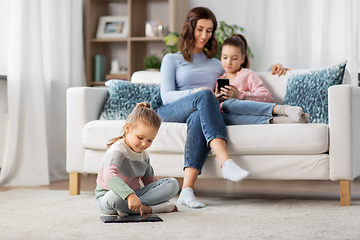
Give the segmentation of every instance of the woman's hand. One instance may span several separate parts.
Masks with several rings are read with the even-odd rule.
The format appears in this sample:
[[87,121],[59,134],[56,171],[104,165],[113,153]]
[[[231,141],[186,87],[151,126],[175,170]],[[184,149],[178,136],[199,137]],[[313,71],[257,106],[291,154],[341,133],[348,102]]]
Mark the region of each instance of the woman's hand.
[[287,68],[284,68],[282,65],[282,64],[277,63],[277,64],[271,66],[271,71],[273,75],[278,74],[278,76],[284,75],[287,73],[285,72],[292,69]]
[[193,89],[193,93],[197,92],[201,90],[207,89],[212,90],[208,87],[199,87],[201,88],[197,88]]
[[222,99],[226,99],[224,100],[235,98],[233,99],[237,99],[239,92],[237,87],[233,85],[229,85],[231,86],[226,86],[222,88],[221,89],[220,93],[215,96],[218,98],[222,97]]
[[130,210],[136,211],[140,210],[140,215],[143,216],[143,207],[141,203],[141,200],[137,197],[135,193],[133,193],[127,196],[128,203],[128,206]]

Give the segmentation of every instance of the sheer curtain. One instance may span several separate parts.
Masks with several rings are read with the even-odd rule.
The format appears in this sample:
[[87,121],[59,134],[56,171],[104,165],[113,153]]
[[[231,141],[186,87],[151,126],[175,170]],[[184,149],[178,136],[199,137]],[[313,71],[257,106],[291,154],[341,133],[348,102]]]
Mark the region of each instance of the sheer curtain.
[[66,91],[67,87],[84,85],[82,9],[83,9],[83,0],[13,0],[9,2],[8,55],[8,85],[9,123],[8,136],[3,165],[0,174],[0,184],[5,185],[21,186],[38,185],[47,185],[52,180],[64,179],[68,177],[65,169],[66,141],[65,137],[66,131]]
[[[270,1],[263,1],[259,8],[259,1],[249,1],[247,12],[257,12],[257,14],[249,14],[247,20],[247,29],[254,29],[256,33],[252,32],[249,37],[249,43],[256,43],[256,55],[261,57],[253,62],[264,69],[271,63],[280,62],[292,68],[317,68],[335,64],[348,59],[347,68],[352,76],[352,85],[357,85],[357,71],[360,70],[359,65],[359,60],[360,2],[356,0],[297,0],[293,1],[275,0]],[[262,29],[264,31],[258,31],[255,29]]]
[[[247,29],[256,29],[250,33],[249,42],[254,45],[255,56],[261,56],[253,62],[261,69],[266,69],[271,63],[280,62],[294,69],[311,68],[323,67],[335,64],[348,59],[347,68],[351,75],[352,79],[352,85],[358,85],[357,73],[360,68],[359,44],[360,20],[360,2],[356,0],[297,0],[293,1],[275,0],[270,1],[263,1],[259,8],[259,1],[249,1],[247,12],[255,12],[258,14],[249,14],[247,20]],[[256,31],[261,28],[264,31]]]
[[203,6],[209,7],[214,13],[219,21],[223,20],[229,24],[236,24],[245,28],[244,34],[255,57],[251,61],[251,68],[255,71],[265,71],[271,64],[279,62],[293,69],[314,68],[325,67],[348,59],[347,68],[352,78],[352,85],[357,85],[357,73],[360,68],[360,45],[359,41],[360,29],[360,1],[356,0],[238,0],[223,0],[221,6],[217,1],[191,0],[190,7]]

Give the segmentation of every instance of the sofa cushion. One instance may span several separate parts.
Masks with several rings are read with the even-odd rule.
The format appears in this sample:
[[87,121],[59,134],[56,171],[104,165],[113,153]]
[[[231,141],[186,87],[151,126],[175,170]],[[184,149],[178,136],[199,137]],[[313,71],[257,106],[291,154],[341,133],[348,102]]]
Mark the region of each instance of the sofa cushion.
[[109,94],[105,103],[102,111],[100,115],[100,119],[105,120],[122,120],[126,119],[136,105],[140,102],[146,102],[150,103],[152,109],[156,110],[162,103],[160,92],[160,88],[159,84],[130,83],[130,82],[122,80],[110,80],[106,82],[106,85],[109,89]]
[[328,88],[333,85],[337,85],[342,84],[346,63],[346,61],[339,64],[318,70],[314,70],[292,74],[288,80],[284,101],[284,105],[301,106],[304,111],[310,115],[310,122],[315,123],[328,123]]
[[143,83],[150,84],[148,83],[156,84],[160,84],[161,82],[161,75],[160,71],[137,71],[133,73],[131,77],[131,82],[134,83]]
[[[119,136],[122,129],[126,122],[125,120],[97,120],[88,122],[84,127],[83,136],[83,143],[85,148],[101,150],[107,150],[107,141],[112,138]],[[185,145],[184,145],[186,138],[186,124],[179,123],[163,122],[159,130],[154,142],[151,147],[151,151],[156,151],[172,153],[182,153]]]
[[[265,124],[263,125],[241,125],[227,126],[228,141],[227,146],[230,154],[254,154],[258,155],[265,154],[316,154],[328,152],[328,125],[324,124]],[[152,145],[148,150],[150,152],[175,153],[183,153],[186,139],[186,123],[177,123],[163,122],[155,139]],[[111,121],[105,120],[96,120],[87,123],[84,128],[83,143],[85,148],[105,150],[108,139],[118,136],[125,122],[122,120]]]
[[258,72],[256,73],[260,78],[263,82],[267,89],[272,93],[274,102],[278,104],[283,104],[285,93],[286,95],[286,87],[288,78],[292,72],[288,71],[287,71],[286,75],[280,75],[282,76],[274,75],[270,72],[272,71],[267,71],[265,72]]

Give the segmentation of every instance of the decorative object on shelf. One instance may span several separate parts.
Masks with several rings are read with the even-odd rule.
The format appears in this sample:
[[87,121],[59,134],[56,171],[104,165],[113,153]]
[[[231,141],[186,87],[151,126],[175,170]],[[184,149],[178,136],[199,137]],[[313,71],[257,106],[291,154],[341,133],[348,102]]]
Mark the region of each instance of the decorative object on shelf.
[[155,54],[153,54],[149,56],[145,58],[144,59],[144,67],[146,70],[150,70],[150,69],[159,71],[161,64],[161,59]]
[[96,56],[95,54],[94,71],[94,81],[97,82],[101,82],[107,80],[105,79],[106,71],[106,57],[102,55],[98,54]]
[[[218,48],[219,50],[217,55],[216,58],[220,59],[221,55],[221,48],[226,38],[230,37],[233,34],[241,33],[245,31],[245,29],[237,25],[229,25],[224,22],[225,21],[220,21],[218,25],[218,27],[215,32],[215,36],[218,42]],[[254,57],[250,49],[250,47],[248,47],[248,54],[250,58],[253,58]]]
[[97,31],[96,38],[126,38],[128,35],[129,24],[128,17],[126,16],[101,16],[99,20]]
[[127,73],[127,68],[125,67],[120,67],[119,61],[117,60],[112,60],[111,65],[111,69],[109,73],[112,75],[126,75]]
[[160,21],[157,27],[157,36],[160,37],[164,37],[164,31],[163,26],[161,22]]
[[147,21],[145,27],[145,36],[148,37],[157,37],[158,32],[157,27],[157,22],[155,21]]
[[126,67],[120,67],[119,61],[117,60],[112,60],[111,63],[111,69],[109,73],[109,74],[106,75],[106,81],[112,79],[116,79],[127,80],[127,76],[128,72]]
[[157,23],[157,36],[160,37],[164,37],[164,27],[162,21],[160,21],[160,19],[156,13],[155,16]]
[[118,73],[120,68],[119,67],[119,61],[115,60],[112,60],[111,63],[111,67],[110,74],[114,74]]
[[163,39],[164,44],[165,42],[166,47],[163,51],[164,55],[167,53],[176,53],[178,50],[178,43],[179,33],[173,32],[169,32]]
[[145,36],[148,37],[164,37],[164,28],[162,22],[158,21],[147,21],[145,27]]

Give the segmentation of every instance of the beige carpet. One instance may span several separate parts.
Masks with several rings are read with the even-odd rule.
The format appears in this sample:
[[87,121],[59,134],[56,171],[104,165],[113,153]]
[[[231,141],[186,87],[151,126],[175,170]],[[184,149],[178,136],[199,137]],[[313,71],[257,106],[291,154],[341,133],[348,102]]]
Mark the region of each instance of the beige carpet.
[[354,200],[351,207],[339,207],[339,200],[306,200],[284,199],[244,199],[222,198],[198,198],[208,206],[200,210],[191,210],[183,206],[179,206],[179,213],[158,214],[165,221],[152,223],[103,223],[100,219],[101,214],[97,210],[93,192],[84,192],[77,196],[69,196],[67,191],[23,189],[0,192],[0,239],[130,239],[219,239],[324,239],[360,239],[360,200]]

